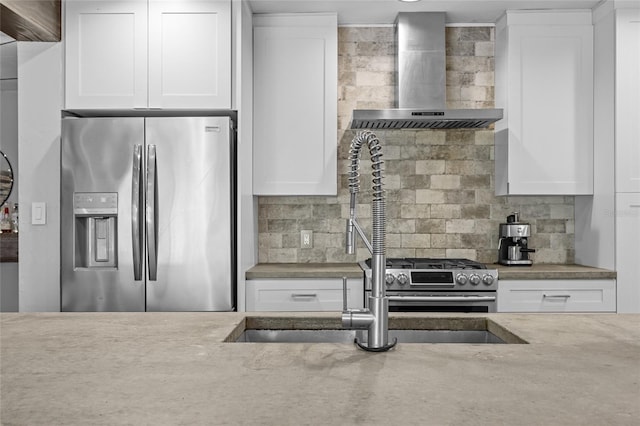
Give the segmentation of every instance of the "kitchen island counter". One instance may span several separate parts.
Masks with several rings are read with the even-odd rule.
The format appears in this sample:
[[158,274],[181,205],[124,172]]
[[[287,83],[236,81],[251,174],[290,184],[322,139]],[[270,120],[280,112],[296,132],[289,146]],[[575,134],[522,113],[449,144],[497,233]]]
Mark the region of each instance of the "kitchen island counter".
[[[299,424],[415,424],[454,425],[462,424],[551,425],[637,425],[640,418],[640,314],[392,314],[401,317],[486,316],[529,342],[529,344],[400,344],[389,353],[365,353],[348,344],[280,344],[224,343],[224,339],[247,317],[264,314],[232,313],[41,313],[37,314],[0,314],[0,423],[5,424],[45,425],[154,424],[261,424],[266,425]],[[271,313],[264,316],[339,318],[339,313]]]

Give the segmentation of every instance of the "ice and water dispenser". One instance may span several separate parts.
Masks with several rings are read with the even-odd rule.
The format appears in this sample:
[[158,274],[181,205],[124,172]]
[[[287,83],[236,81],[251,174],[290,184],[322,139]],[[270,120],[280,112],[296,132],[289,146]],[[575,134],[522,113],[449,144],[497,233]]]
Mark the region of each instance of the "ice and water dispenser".
[[81,193],[74,193],[74,225],[75,241],[74,268],[117,268],[117,245],[118,193]]

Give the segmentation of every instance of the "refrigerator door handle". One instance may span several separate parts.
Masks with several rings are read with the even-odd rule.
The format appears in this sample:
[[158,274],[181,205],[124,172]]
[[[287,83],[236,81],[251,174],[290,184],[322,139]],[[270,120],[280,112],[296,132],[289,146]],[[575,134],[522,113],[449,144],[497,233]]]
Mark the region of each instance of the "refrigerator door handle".
[[157,214],[158,216],[156,201],[157,203],[157,192],[156,145],[147,145],[147,176],[146,199],[146,227],[148,259],[148,263],[149,281],[157,281],[157,262],[158,258],[157,245]]
[[133,152],[132,181],[132,197],[131,214],[132,236],[133,265],[134,273],[134,280],[138,281],[142,280],[142,247],[141,220],[142,212],[141,207],[142,191],[141,187],[142,175],[142,145],[135,145]]

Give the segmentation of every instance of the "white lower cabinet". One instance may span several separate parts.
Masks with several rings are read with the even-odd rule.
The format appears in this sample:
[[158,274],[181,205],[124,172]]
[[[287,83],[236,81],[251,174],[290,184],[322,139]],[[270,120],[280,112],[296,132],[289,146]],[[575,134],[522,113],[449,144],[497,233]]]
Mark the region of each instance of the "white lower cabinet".
[[640,193],[616,193],[616,260],[617,282],[617,313],[640,313],[640,265],[638,253],[638,244],[640,240]]
[[[330,278],[328,279],[255,279],[246,281],[246,311],[343,311],[343,286],[341,278]],[[364,304],[364,285],[362,279],[349,279],[347,283],[348,308],[362,308]]]
[[612,279],[595,279],[593,280],[500,280],[498,287],[498,299],[497,308],[498,312],[616,312],[616,281]]

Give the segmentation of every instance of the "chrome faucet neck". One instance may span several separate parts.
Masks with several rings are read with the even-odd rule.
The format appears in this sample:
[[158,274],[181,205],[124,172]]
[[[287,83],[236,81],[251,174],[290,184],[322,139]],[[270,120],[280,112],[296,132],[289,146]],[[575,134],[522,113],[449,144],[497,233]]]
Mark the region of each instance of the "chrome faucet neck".
[[[383,186],[383,154],[380,142],[376,135],[370,131],[362,131],[357,134],[352,141],[349,153],[350,165],[349,173],[350,207],[350,216],[347,220],[346,233],[346,253],[351,254],[355,253],[355,233],[358,233],[371,253],[372,257],[372,294],[369,298],[369,309],[361,310],[354,310],[344,309],[342,316],[343,326],[349,328],[366,328],[368,332],[368,341],[366,346],[356,342],[362,349],[370,351],[385,351],[395,346],[396,342],[388,344],[388,300],[385,294],[384,284],[386,263],[385,252],[385,200]],[[371,156],[372,164],[373,199],[372,204],[372,243],[368,241],[356,218],[356,198],[360,188],[359,173],[360,152],[362,147],[366,142]]]

